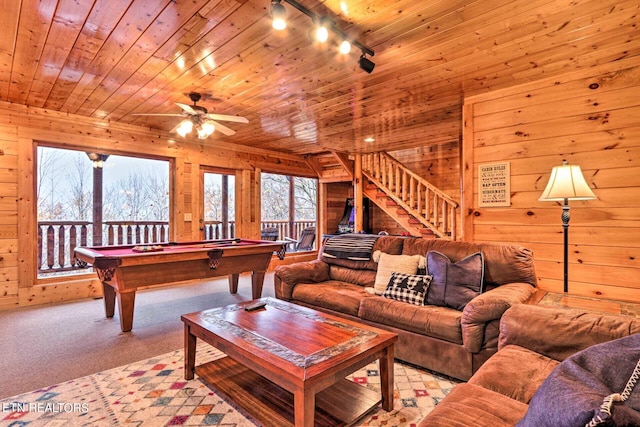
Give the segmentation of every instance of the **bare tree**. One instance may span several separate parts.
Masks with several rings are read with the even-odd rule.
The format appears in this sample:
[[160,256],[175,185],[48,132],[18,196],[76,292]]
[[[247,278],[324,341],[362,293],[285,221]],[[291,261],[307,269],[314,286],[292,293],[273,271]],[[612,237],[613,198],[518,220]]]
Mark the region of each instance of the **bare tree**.
[[63,212],[60,201],[63,192],[57,190],[55,183],[59,180],[60,160],[62,156],[62,151],[46,147],[37,147],[37,185],[36,190],[38,219],[43,220],[49,220],[58,218]]
[[317,211],[317,180],[309,178],[294,177],[295,206],[295,219],[315,220]]
[[261,177],[261,200],[262,220],[284,220],[288,219],[289,205],[289,185],[290,177],[282,175],[263,173]]
[[91,165],[87,157],[82,152],[72,152],[71,157],[71,162],[68,163],[69,170],[66,175],[69,185],[66,192],[70,195],[67,197],[69,209],[68,219],[77,220],[91,220],[92,216],[92,205],[93,201],[92,194],[92,180]]
[[205,214],[204,219],[208,221],[217,221],[221,220],[221,186],[217,183],[210,180],[206,180],[204,190],[204,208]]

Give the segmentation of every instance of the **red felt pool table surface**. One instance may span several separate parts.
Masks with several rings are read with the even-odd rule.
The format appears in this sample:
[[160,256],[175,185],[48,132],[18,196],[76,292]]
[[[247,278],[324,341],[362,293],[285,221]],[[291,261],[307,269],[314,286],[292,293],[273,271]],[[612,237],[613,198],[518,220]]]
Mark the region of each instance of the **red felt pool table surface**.
[[261,297],[264,276],[274,251],[280,258],[284,257],[285,244],[281,242],[241,239],[226,239],[171,243],[154,246],[148,245],[107,246],[97,247],[79,247],[75,249],[75,256],[79,262],[92,265],[103,285],[106,317],[113,317],[115,312],[115,302],[117,298],[122,331],[130,331],[132,327],[135,293],[138,288],[162,285],[190,280],[229,276],[230,293],[237,293],[239,273],[252,272],[252,295],[254,299]]

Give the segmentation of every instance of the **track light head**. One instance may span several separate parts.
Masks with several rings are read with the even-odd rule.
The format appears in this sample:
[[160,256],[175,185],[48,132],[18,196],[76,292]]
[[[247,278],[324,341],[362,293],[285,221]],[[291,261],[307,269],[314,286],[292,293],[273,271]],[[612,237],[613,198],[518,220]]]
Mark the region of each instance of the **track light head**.
[[333,21],[327,17],[323,16],[316,20],[316,26],[315,37],[318,42],[324,43],[328,40],[329,36],[329,29],[333,27]]
[[344,40],[340,43],[339,48],[339,52],[344,55],[346,55],[350,53],[351,49],[351,44],[348,40]]
[[272,0],[271,5],[272,27],[277,30],[282,30],[286,28],[286,10],[282,4],[281,5],[281,0]]
[[370,74],[373,70],[375,66],[375,63],[374,63],[370,60],[366,58],[364,52],[363,52],[358,62],[361,69]]

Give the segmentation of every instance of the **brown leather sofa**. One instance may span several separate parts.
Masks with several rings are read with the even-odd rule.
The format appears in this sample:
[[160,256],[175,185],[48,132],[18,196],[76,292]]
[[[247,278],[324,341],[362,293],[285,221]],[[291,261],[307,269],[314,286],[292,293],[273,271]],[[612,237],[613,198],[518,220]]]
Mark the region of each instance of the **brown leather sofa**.
[[276,267],[275,273],[275,294],[278,298],[369,324],[395,332],[400,336],[395,349],[395,358],[466,381],[497,349],[500,316],[512,305],[525,302],[535,291],[536,277],[532,252],[525,248],[513,245],[487,244],[390,236],[381,236],[375,243],[372,250],[394,255],[425,255],[430,251],[436,251],[447,256],[454,263],[478,252],[482,253],[484,260],[484,282],[486,290],[466,304],[463,310],[433,305],[419,306],[371,294],[364,289],[374,285],[378,263],[372,261],[356,261],[323,257],[322,247],[317,260]]
[[[509,308],[503,315],[500,324],[499,349],[467,382],[456,386],[419,425],[419,427],[460,427],[464,426],[489,427],[514,426],[524,417],[534,394],[560,362],[572,355],[593,345],[640,333],[640,319],[629,317],[591,313],[575,309],[558,308],[521,304]],[[568,425],[558,421],[547,406],[543,411],[550,417],[548,425]],[[568,395],[562,392],[566,399]],[[579,381],[584,384],[589,382]]]

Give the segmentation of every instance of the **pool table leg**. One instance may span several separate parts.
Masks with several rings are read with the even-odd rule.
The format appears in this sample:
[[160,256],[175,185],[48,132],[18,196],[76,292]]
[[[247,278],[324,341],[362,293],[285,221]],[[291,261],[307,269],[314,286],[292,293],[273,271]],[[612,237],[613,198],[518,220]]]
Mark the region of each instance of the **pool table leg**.
[[252,271],[252,299],[256,299],[261,298],[264,279],[265,275],[265,271]]
[[111,318],[114,316],[115,308],[115,304],[116,294],[115,289],[111,286],[102,282],[103,290],[103,295],[105,307],[105,314],[107,318]]
[[238,290],[239,274],[237,273],[233,273],[235,274],[231,274],[228,276],[229,284],[229,290],[231,294],[236,294]]
[[117,295],[119,312],[120,318],[121,330],[124,332],[128,332],[132,330],[133,317],[135,298],[135,291],[128,292],[118,292]]

